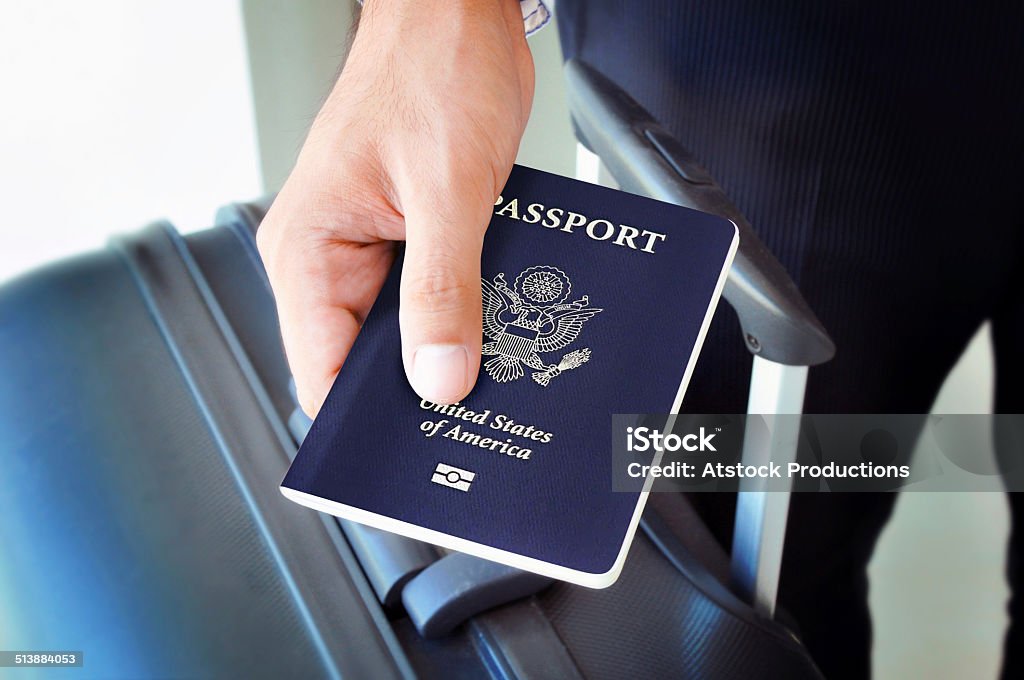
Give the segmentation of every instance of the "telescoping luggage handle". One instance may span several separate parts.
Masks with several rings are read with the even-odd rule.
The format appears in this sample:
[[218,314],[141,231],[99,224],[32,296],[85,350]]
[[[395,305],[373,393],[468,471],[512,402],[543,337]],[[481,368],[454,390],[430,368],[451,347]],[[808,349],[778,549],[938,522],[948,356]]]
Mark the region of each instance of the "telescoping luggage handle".
[[[723,295],[739,316],[746,346],[754,356],[748,414],[801,414],[808,368],[833,358],[835,345],[783,267],[759,239],[741,213],[689,151],[619,86],[585,63],[573,58],[565,66],[568,104],[580,144],[577,168],[578,178],[595,182],[601,162],[623,190],[725,217],[738,225],[740,243]],[[790,493],[765,491],[760,480],[744,480],[740,487],[732,554],[733,587],[760,611],[770,616],[774,612]],[[745,464],[771,459],[782,464],[795,458],[798,429],[792,419],[770,422],[770,444],[766,449],[753,446],[754,437],[746,437],[743,454]]]

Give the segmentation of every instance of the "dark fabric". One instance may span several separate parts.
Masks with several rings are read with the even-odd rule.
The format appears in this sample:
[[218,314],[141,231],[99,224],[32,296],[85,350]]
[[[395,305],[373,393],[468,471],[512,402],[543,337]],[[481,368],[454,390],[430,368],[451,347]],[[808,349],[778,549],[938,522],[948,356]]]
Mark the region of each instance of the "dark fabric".
[[[1024,138],[1024,6],[1019,3],[796,2],[639,0],[559,0],[557,7],[564,57],[581,56],[630,92],[690,148],[719,181],[795,279],[839,346],[835,360],[811,371],[806,403],[808,412],[927,413],[946,374],[982,321],[995,319],[1000,409],[1021,411],[1021,270],[1024,265],[1020,195]],[[781,603],[796,619],[812,653],[828,677],[868,676],[871,629],[867,608],[865,567],[895,499],[892,495],[794,496],[781,587]],[[683,407],[692,412],[743,412],[750,366],[734,315],[725,309],[717,315]],[[732,499],[721,496],[695,498],[723,543],[729,544]],[[1024,549],[1024,504],[1014,499],[1014,554]],[[1018,560],[1011,576],[1018,593],[1024,582]],[[1018,642],[1006,664],[1020,665]],[[1011,607],[1024,610],[1019,594]],[[1009,636],[1021,639],[1019,624]]]
[[[1024,353],[1022,349],[1024,334],[1024,266],[1017,273],[1016,281],[1007,289],[993,318],[993,343],[997,358],[996,395],[996,410],[1001,413],[1024,413]],[[1005,640],[1003,678],[1024,678],[1024,493],[1009,493],[1009,500],[1012,522],[1007,578],[1012,588],[1008,609],[1012,623]],[[1024,475],[1024,431],[997,431],[995,438],[997,455],[1007,470],[1018,478]]]

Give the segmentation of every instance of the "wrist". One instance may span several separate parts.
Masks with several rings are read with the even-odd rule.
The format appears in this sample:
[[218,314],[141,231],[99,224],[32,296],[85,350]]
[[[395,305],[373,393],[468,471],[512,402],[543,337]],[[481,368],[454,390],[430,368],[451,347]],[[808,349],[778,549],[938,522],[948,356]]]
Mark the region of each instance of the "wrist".
[[515,35],[517,31],[524,31],[520,0],[363,0],[362,15],[360,21],[361,25],[378,20],[389,25],[414,23],[420,25],[437,22],[442,25],[446,30],[450,30],[455,22],[461,24],[467,21],[500,22]]

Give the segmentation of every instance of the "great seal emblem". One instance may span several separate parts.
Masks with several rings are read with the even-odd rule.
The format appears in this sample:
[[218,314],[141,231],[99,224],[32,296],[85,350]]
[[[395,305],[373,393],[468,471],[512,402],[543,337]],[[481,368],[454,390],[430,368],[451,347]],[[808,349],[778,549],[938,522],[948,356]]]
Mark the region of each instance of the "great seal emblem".
[[524,375],[523,365],[533,368],[532,379],[545,388],[553,378],[568,370],[575,369],[590,360],[590,348],[581,348],[564,355],[557,363],[547,364],[539,355],[560,350],[575,342],[587,320],[604,310],[591,307],[587,295],[568,303],[572,288],[569,276],[555,266],[530,266],[517,276],[511,288],[505,280],[504,273],[500,273],[490,281],[482,279],[484,334],[493,341],[483,344],[482,355],[493,357],[484,363],[485,370],[495,381],[503,383],[516,380]]

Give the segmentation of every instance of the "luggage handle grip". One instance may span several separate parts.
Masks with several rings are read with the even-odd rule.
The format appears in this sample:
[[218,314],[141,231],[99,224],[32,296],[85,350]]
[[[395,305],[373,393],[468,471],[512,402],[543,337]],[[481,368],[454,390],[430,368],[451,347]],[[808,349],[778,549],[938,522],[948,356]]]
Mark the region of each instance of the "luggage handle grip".
[[692,154],[629,95],[609,79],[578,59],[570,59],[564,69],[569,107],[578,140],[600,158],[623,190],[725,217],[735,223],[739,231],[740,243],[723,295],[738,314],[747,348],[755,355],[777,363],[810,366],[829,361],[836,351],[830,337],[784,268],[761,241],[741,213],[731,202],[707,171],[698,164]]

